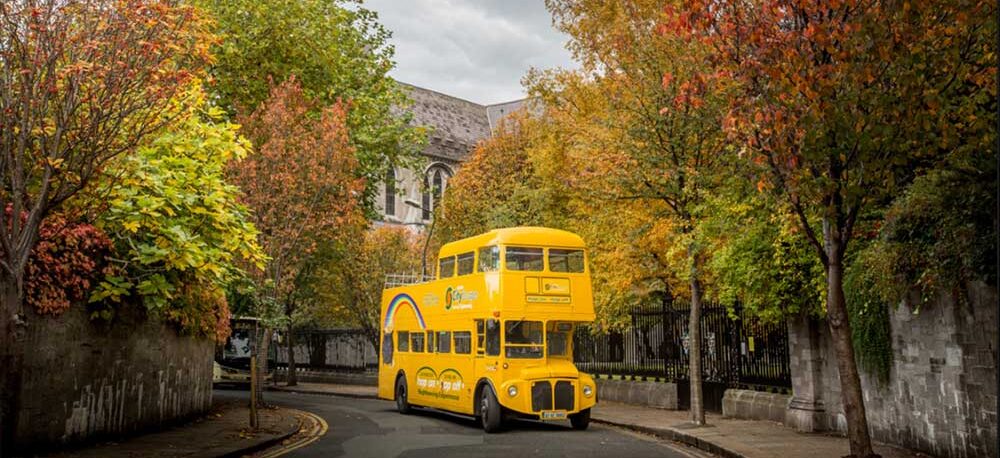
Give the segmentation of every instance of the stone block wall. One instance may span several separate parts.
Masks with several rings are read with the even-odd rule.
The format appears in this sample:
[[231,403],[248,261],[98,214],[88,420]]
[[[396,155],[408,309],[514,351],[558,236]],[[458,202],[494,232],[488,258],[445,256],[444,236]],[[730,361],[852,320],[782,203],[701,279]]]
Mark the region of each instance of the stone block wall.
[[[379,361],[374,347],[364,334],[360,330],[346,329],[335,329],[333,330],[307,331],[296,333],[294,350],[296,366],[314,369],[329,369],[362,370],[368,367],[374,368]],[[276,349],[276,360],[279,366],[285,366],[288,361],[288,344],[279,344]]]
[[597,379],[598,401],[605,400],[665,409],[678,410],[678,395],[676,383],[640,381]]
[[154,319],[147,319],[141,311],[131,311],[125,306],[111,325],[91,322],[83,305],[77,305],[56,317],[33,316],[29,323],[19,419],[15,442],[18,448],[35,450],[126,435],[165,426],[205,412],[211,407],[214,345],[213,340],[179,335],[174,328]]
[[[941,456],[954,458],[997,456],[997,373],[996,360],[998,329],[997,308],[997,292],[985,284],[972,284],[968,301],[961,301],[949,294],[921,306],[918,311],[905,303],[890,312],[893,358],[889,382],[883,385],[863,373],[862,381],[869,424],[874,439]],[[811,330],[792,321],[791,339],[794,398],[787,417],[792,426],[801,427],[801,419],[808,416],[818,430],[846,431],[846,418],[843,412],[836,358],[826,322]]]
[[722,402],[722,411],[724,417],[754,420],[767,420],[781,423],[785,421],[786,413],[791,397],[790,395],[746,390],[730,389],[725,392]]

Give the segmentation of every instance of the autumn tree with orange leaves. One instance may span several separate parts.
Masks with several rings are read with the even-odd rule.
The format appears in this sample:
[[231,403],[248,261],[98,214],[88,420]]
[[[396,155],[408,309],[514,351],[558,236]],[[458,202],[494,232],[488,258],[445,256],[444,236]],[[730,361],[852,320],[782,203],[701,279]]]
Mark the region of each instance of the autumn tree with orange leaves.
[[759,166],[759,189],[779,194],[790,206],[826,271],[826,315],[833,338],[852,457],[873,456],[844,290],[844,259],[855,237],[859,218],[867,208],[885,201],[931,167],[945,166],[954,156],[988,154],[996,135],[991,116],[996,115],[996,30],[994,1],[963,1],[762,0],[756,1],[693,1],[667,7],[658,31],[665,42],[680,39],[712,50],[703,73],[723,74],[737,82],[742,90],[732,98],[725,128],[745,156]]
[[[241,117],[242,134],[254,144],[256,152],[230,168],[229,179],[244,192],[243,201],[253,212],[253,222],[260,232],[260,244],[267,259],[263,270],[251,268],[254,287],[255,313],[262,318],[273,319],[291,315],[295,310],[287,308],[294,298],[296,280],[321,245],[331,242],[347,232],[346,228],[365,224],[360,198],[364,183],[355,175],[356,159],[348,142],[345,126],[346,106],[337,104],[323,108],[318,116],[311,115],[315,102],[308,98],[294,77],[272,88],[270,97],[251,114]],[[263,338],[261,352],[266,355],[269,338]]]
[[140,142],[171,120],[165,115],[171,98],[181,91],[207,60],[210,41],[205,22],[193,7],[171,0],[94,0],[71,2],[52,0],[15,0],[0,2],[0,178],[3,182],[0,197],[3,221],[0,225],[0,300],[0,349],[3,365],[0,404],[0,454],[8,454],[15,428],[23,349],[16,335],[29,318],[24,312],[25,276],[30,254],[39,240],[39,231],[47,217],[89,185],[111,159],[131,152]]

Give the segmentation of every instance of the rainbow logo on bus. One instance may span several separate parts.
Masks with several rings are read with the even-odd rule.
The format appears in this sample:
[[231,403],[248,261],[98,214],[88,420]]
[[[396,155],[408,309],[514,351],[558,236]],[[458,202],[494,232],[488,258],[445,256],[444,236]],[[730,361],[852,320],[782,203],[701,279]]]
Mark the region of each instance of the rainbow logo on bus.
[[402,293],[395,296],[391,301],[386,310],[385,319],[383,326],[384,330],[388,332],[392,330],[394,320],[394,316],[399,309],[401,305],[407,305],[413,310],[419,325],[422,330],[426,329],[425,321],[420,311],[412,297],[404,293]]

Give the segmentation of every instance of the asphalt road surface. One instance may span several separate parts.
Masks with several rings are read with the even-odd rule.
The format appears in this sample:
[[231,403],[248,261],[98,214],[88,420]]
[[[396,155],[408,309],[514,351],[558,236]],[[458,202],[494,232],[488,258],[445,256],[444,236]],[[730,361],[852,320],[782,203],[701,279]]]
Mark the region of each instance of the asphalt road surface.
[[[517,421],[507,424],[503,433],[485,434],[473,419],[431,410],[416,409],[411,415],[401,415],[395,411],[395,405],[388,401],[290,393],[267,392],[264,397],[269,403],[311,412],[323,418],[329,425],[329,431],[316,442],[288,453],[287,457],[417,458],[480,457],[520,458],[525,457],[617,458],[636,457],[701,458],[709,456],[703,452],[669,442],[594,423],[585,431],[571,430],[568,422],[546,423],[531,421]],[[217,390],[214,395],[219,399],[246,398],[247,392]]]

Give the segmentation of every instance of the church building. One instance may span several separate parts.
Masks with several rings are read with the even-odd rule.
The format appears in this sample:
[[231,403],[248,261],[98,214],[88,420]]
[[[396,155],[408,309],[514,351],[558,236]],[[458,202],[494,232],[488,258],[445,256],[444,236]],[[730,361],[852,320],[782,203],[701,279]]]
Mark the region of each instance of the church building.
[[380,190],[379,203],[383,224],[403,225],[417,231],[421,230],[430,223],[434,209],[447,189],[449,180],[458,170],[479,141],[491,136],[502,118],[522,108],[526,99],[491,105],[482,105],[442,93],[399,82],[414,104],[409,108],[413,115],[413,124],[427,128],[428,134],[427,143],[421,154],[426,160],[420,171],[399,167],[388,171]]

